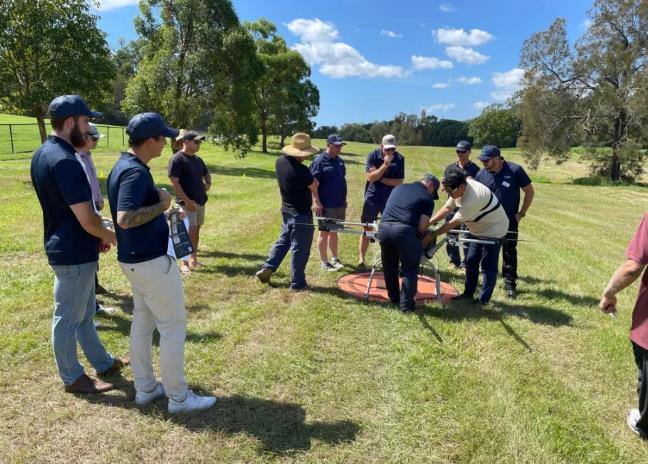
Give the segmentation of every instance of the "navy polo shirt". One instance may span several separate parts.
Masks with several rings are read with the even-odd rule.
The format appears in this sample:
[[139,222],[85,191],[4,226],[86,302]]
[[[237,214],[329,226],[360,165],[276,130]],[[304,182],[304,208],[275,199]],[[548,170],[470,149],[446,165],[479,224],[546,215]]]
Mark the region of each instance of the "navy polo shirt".
[[432,216],[434,204],[431,196],[424,185],[420,181],[408,184],[402,184],[394,188],[388,200],[382,216],[382,222],[395,222],[407,224],[417,229],[419,221],[421,215]]
[[475,177],[476,180],[486,186],[496,195],[503,207],[509,219],[512,219],[519,212],[520,190],[531,184],[531,180],[523,168],[519,165],[515,163],[504,161],[503,166],[499,173],[495,174],[482,167]]
[[465,167],[461,167],[458,161],[450,164],[446,167],[444,173],[444,177],[447,177],[450,172],[454,170],[458,170],[463,172],[467,177],[471,177],[475,178],[475,177],[480,170],[479,166],[471,161],[468,162]]
[[[386,185],[379,180],[372,183],[367,182],[365,189],[365,200],[379,206],[385,205],[394,187]],[[400,153],[396,151],[393,159],[382,178],[397,179],[404,179],[405,175],[405,162],[404,158]],[[366,166],[366,172],[368,173],[371,167],[380,168],[383,163],[382,149],[378,148],[368,155]]]
[[108,176],[107,185],[109,201],[117,239],[117,249],[118,261],[125,263],[138,263],[154,259],[166,254],[168,242],[169,229],[165,216],[161,213],[151,221],[140,226],[127,229],[122,229],[117,222],[117,212],[134,210],[159,203],[160,199],[148,166],[131,153],[123,152]]
[[44,238],[44,246],[50,265],[75,265],[99,261],[99,239],[85,231],[70,208],[71,205],[92,201],[92,196],[87,177],[82,166],[75,156],[75,151],[71,144],[56,136],[49,136],[45,142],[33,155],[30,168],[31,179],[43,212]]
[[312,174],[319,182],[318,192],[322,205],[326,208],[341,208],[346,206],[347,187],[346,178],[346,170],[344,162],[339,156],[332,158],[324,151],[319,155],[317,156],[310,166],[310,170]]

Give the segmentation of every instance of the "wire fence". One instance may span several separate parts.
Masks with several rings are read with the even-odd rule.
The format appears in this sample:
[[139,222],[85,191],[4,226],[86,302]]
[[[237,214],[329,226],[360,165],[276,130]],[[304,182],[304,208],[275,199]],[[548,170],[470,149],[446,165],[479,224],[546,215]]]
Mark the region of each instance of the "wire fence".
[[[39,129],[37,123],[19,123],[15,124],[0,124],[0,155],[5,154],[33,153],[41,144]],[[126,127],[96,124],[103,137],[99,140],[97,148],[102,149],[113,149],[118,150],[127,147],[128,137],[125,131]]]

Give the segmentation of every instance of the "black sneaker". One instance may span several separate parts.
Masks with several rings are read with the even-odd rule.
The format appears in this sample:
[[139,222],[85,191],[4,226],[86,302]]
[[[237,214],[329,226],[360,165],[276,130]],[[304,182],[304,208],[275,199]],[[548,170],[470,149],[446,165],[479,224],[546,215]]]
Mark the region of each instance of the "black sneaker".
[[506,296],[511,299],[516,299],[517,297],[517,290],[514,288],[510,288],[506,290]]

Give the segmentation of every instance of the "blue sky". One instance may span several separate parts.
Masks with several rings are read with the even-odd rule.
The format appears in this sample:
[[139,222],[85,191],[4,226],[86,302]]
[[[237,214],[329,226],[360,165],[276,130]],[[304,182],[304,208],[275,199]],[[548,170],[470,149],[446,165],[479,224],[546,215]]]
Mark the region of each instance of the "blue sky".
[[[340,125],[346,122],[367,122],[390,119],[399,112],[418,113],[424,108],[430,113],[442,118],[464,120],[477,116],[486,104],[501,102],[517,88],[522,72],[518,67],[520,50],[524,40],[534,32],[547,29],[557,16],[566,18],[570,41],[576,40],[587,28],[587,11],[591,6],[591,0],[481,0],[398,0],[296,1],[280,0],[234,0],[233,4],[242,22],[264,17],[276,24],[280,35],[311,64],[313,80],[320,90],[320,112],[316,119],[318,125]],[[107,33],[110,46],[116,49],[119,38],[129,40],[136,37],[132,21],[138,14],[137,0],[103,0],[99,12],[99,26]]]

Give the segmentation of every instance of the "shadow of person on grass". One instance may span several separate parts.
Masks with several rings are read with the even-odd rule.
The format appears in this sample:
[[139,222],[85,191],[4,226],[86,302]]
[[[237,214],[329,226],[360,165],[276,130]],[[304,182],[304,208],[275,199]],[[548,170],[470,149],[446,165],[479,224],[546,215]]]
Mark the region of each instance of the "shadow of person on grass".
[[306,412],[300,404],[276,401],[242,395],[221,396],[213,408],[190,415],[169,415],[166,411],[167,400],[160,400],[145,408],[136,408],[133,400],[134,390],[133,383],[125,380],[117,385],[122,394],[90,395],[82,397],[91,403],[137,410],[142,414],[152,417],[159,417],[163,420],[169,420],[194,432],[212,431],[232,435],[243,433],[255,437],[260,443],[257,453],[288,454],[310,450],[313,438],[332,444],[340,444],[354,441],[360,430],[359,425],[350,420],[306,422]]

